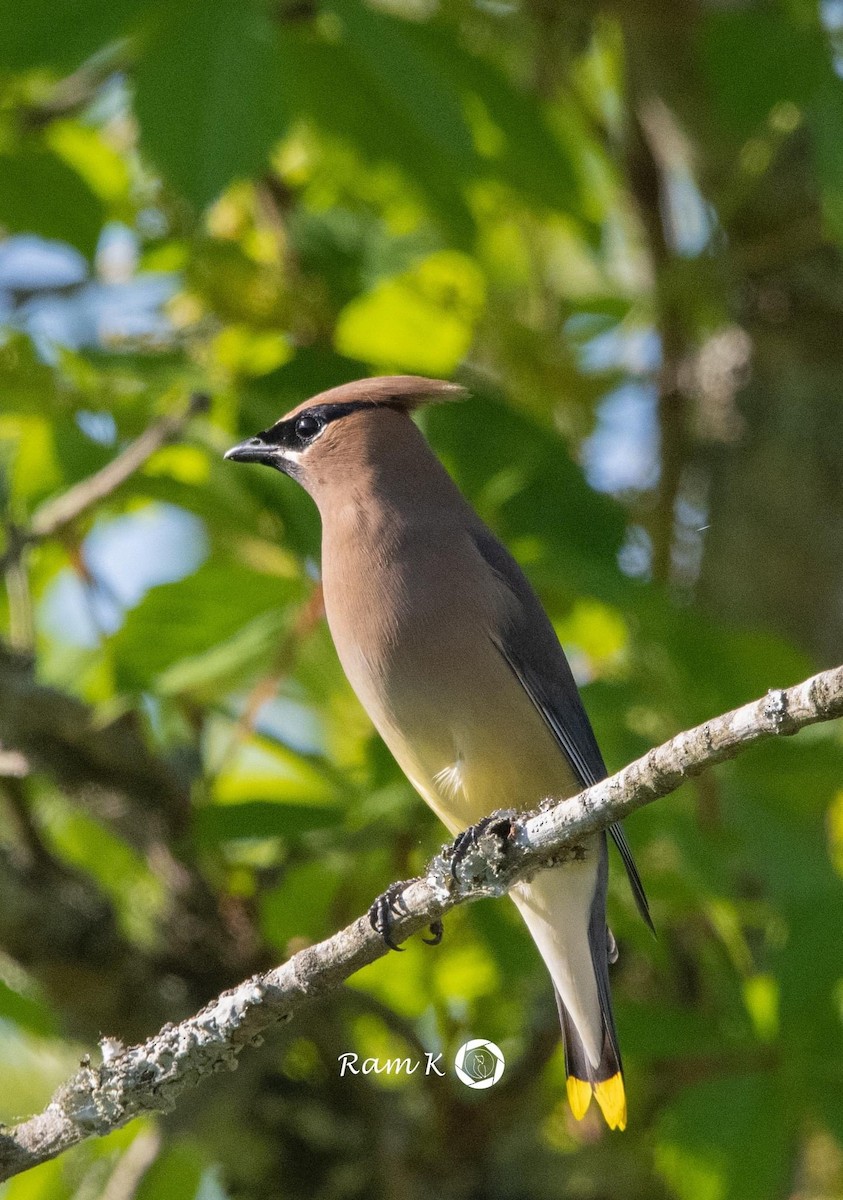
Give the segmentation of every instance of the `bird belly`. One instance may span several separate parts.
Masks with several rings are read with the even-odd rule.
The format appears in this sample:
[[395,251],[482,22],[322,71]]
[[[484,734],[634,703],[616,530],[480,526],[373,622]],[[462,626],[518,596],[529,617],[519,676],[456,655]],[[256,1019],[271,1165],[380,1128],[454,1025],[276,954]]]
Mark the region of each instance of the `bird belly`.
[[547,797],[562,798],[580,790],[568,761],[490,639],[487,655],[461,669],[456,678],[447,662],[440,671],[435,661],[413,674],[413,691],[404,691],[401,679],[380,690],[383,711],[372,714],[384,739],[411,782],[454,834],[498,808],[533,809]]

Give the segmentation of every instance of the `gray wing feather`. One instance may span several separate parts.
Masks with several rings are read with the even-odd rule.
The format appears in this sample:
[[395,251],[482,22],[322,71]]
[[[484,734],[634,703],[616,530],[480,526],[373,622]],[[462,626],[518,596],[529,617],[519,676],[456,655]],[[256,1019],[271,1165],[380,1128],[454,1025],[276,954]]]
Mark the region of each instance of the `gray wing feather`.
[[[607,771],[568,662],[545,612],[517,563],[485,527],[481,526],[472,531],[473,542],[486,562],[512,592],[517,602],[506,628],[498,632],[493,641],[565,754],[582,787],[592,786],[607,776]],[[622,858],[639,911],[650,929],[654,929],[645,892],[621,823],[613,823],[609,830]]]
[[598,871],[598,880],[589,920],[589,939],[596,978],[600,1005],[605,1027],[614,1055],[607,1058],[604,1047],[601,1064],[607,1077],[622,1069],[620,1053],[612,1008],[609,981],[608,927],[606,923],[605,902],[608,885],[608,852],[604,833],[601,840],[601,850]]

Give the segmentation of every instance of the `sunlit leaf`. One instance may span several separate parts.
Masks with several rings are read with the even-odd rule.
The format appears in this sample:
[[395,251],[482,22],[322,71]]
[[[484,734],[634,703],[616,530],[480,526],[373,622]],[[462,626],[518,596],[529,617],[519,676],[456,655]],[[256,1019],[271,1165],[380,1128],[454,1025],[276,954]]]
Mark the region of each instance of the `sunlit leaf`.
[[348,306],[341,315],[337,326],[336,343],[340,352],[376,364],[381,370],[390,369],[449,376],[469,348],[475,325],[481,314],[484,301],[483,279],[470,259],[455,252],[441,252],[422,261],[415,269],[393,280],[386,281]]

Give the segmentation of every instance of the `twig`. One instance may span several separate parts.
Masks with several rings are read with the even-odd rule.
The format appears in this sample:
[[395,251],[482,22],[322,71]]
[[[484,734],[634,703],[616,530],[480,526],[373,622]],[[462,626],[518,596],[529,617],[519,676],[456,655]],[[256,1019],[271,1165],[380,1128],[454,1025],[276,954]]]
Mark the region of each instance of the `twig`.
[[133,1141],[126,1151],[119,1159],[100,1196],[100,1200],[133,1200],[146,1174],[160,1154],[162,1146],[162,1136],[160,1130],[154,1127],[142,1131]]
[[676,288],[670,286],[670,272],[676,248],[666,191],[671,166],[669,149],[664,145],[671,131],[666,111],[659,102],[652,98],[638,107],[632,128],[627,163],[627,177],[647,238],[654,276],[662,360],[658,375],[658,415],[660,470],[657,495],[650,522],[653,549],[651,569],[653,579],[660,584],[671,584],[676,526],[676,506],[681,493],[683,472],[687,451],[687,425],[689,401],[681,382],[681,366],[688,349],[682,313],[678,304]]
[[109,77],[128,66],[132,60],[129,40],[121,38],[99,50],[78,69],[57,82],[46,97],[31,105],[23,105],[19,111],[19,120],[25,131],[40,131],[56,119],[74,115],[89,104]]
[[317,583],[313,587],[308,597],[304,602],[290,628],[283,636],[274,654],[266,674],[260,677],[250,692],[225,748],[214,769],[214,776],[220,775],[228,765],[241,744],[253,733],[262,706],[275,697],[285,677],[291,670],[297,649],[317,626],[324,616],[324,601],[321,584]]
[[[16,650],[27,652],[31,650],[35,642],[35,634],[32,599],[28,576],[23,563],[15,553],[3,560],[5,581],[9,608],[9,638],[11,646]],[[11,546],[16,545],[13,536],[10,540]]]
[[16,774],[0,777],[0,796],[4,797],[16,826],[22,848],[27,860],[27,865],[33,868],[54,867],[54,859],[42,840],[40,832],[31,812],[25,787],[25,772],[24,775]]
[[158,450],[181,434],[190,418],[208,409],[209,400],[206,395],[197,393],[191,397],[183,413],[165,415],[151,425],[110,462],[100,470],[39,507],[26,527],[16,527],[9,530],[9,546],[0,562],[0,571],[6,570],[9,565],[17,560],[26,546],[42,541],[57,534],[101,501],[111,495],[138,470]]
[[165,415],[151,425],[122,451],[119,455],[99,471],[79,483],[54,500],[46,502],[35,513],[28,529],[23,535],[31,541],[38,541],[54,535],[96,504],[110,495],[136,472],[154,453],[181,433],[189,419],[207,410],[209,402],[207,395],[197,393],[192,395],[183,413]]
[[[180,1093],[213,1072],[236,1068],[240,1050],[249,1043],[256,1044],[269,1026],[292,1017],[300,1007],[335,989],[352,974],[387,953],[383,941],[364,916],[330,938],[295,955],[283,965],[249,979],[177,1026],[168,1025],[144,1043],[110,1056],[99,1067],[86,1064],[56,1092],[46,1110],[15,1127],[0,1130],[0,1181],[54,1157],[90,1136],[108,1134],[142,1113],[172,1111]],[[843,716],[843,665],[785,690],[770,691],[767,696],[680,734],[607,779],[572,798],[548,803],[540,812],[517,819],[503,848],[496,836],[485,834],[452,879],[450,846],[431,862],[425,876],[407,883],[392,932],[395,941],[404,941],[458,904],[486,896],[498,896],[535,871],[560,862],[581,839],[679,787],[687,779],[767,738],[791,735],[809,725]]]

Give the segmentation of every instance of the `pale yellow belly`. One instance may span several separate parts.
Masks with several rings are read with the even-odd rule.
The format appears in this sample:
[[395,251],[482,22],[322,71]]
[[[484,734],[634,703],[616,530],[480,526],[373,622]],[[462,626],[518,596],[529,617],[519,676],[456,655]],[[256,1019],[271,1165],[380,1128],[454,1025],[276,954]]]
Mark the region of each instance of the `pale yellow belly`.
[[410,781],[453,834],[498,808],[532,809],[547,797],[563,798],[580,790],[567,760],[504,660],[495,661],[496,649],[490,644],[491,657],[466,675],[472,687],[447,686],[423,689],[407,700],[400,693],[389,697],[389,706],[373,705],[369,708],[384,739]]

